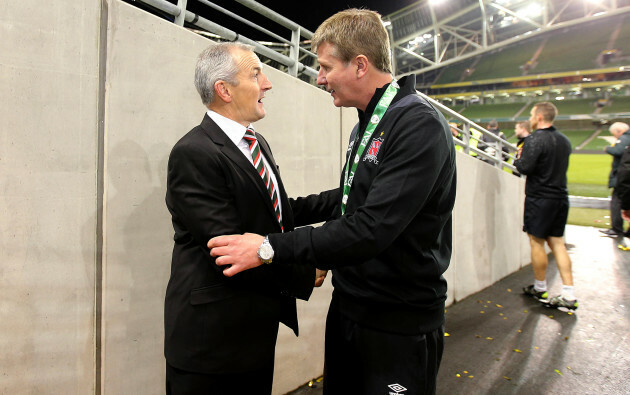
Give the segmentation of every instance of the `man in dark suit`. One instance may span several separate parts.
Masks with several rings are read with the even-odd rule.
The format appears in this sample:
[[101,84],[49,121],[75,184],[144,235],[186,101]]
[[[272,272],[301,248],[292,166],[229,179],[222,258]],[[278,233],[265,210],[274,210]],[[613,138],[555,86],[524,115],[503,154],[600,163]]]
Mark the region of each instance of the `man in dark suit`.
[[[292,230],[299,221],[321,221],[327,218],[325,211],[333,209],[308,207],[309,199],[288,200],[278,169],[265,138],[253,131],[250,124],[266,116],[262,100],[272,85],[262,71],[262,63],[247,45],[233,43],[211,45],[200,55],[195,72],[195,84],[203,102],[209,109],[201,123],[176,143],[169,157],[166,201],[175,231],[171,273],[165,300],[166,394],[221,394],[226,393],[269,394],[272,388],[275,346],[279,322],[283,322],[298,335],[298,327],[295,298],[308,300],[314,285],[322,285],[324,274],[303,266],[275,267],[270,264],[228,279],[210,255],[206,244],[208,239],[217,235],[251,232],[265,234]],[[293,215],[292,205],[309,215]]]

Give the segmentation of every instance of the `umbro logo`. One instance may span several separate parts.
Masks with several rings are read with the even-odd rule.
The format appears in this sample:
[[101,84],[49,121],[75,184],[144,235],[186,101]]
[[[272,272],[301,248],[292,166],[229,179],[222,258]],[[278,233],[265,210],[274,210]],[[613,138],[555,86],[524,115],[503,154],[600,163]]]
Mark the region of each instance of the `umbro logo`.
[[397,384],[391,384],[387,386],[394,392],[389,392],[389,395],[397,395],[407,390],[408,389],[401,385],[396,383]]

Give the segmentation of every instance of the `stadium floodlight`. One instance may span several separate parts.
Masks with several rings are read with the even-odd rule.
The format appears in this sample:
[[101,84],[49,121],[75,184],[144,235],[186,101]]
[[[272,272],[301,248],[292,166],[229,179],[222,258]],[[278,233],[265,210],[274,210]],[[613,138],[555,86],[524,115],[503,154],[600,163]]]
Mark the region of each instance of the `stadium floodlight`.
[[538,17],[542,15],[542,6],[538,3],[532,3],[520,10],[516,13],[523,17],[530,18]]
[[438,5],[442,4],[445,0],[429,0],[429,3],[432,5]]

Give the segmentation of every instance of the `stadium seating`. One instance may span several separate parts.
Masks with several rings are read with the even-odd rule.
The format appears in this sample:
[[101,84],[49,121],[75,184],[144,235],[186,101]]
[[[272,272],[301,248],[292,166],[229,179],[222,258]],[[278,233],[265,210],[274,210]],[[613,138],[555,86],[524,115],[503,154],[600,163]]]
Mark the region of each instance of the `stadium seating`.
[[[512,130],[516,121],[527,120],[533,105],[541,101],[551,101],[557,106],[559,114],[556,120],[561,130],[569,139],[573,148],[579,147],[582,152],[601,152],[610,142],[598,137],[591,138],[599,127],[601,136],[608,136],[607,125],[616,121],[630,122],[630,99],[627,86],[630,78],[621,66],[630,65],[630,15],[621,15],[615,17],[564,28],[539,36],[445,67],[431,87],[444,100],[453,100],[451,108],[482,126],[495,118],[511,143],[516,143]],[[482,105],[479,100],[487,102]]]
[[541,43],[541,39],[536,39],[509,47],[488,55],[481,56],[479,60],[474,66],[474,72],[464,80],[471,81],[484,80],[517,76],[523,75],[523,71],[522,67],[531,59]]
[[538,58],[534,73],[547,73],[571,70],[581,70],[594,69],[603,66],[598,63],[598,58],[601,53],[608,48],[608,44],[614,31],[617,27],[617,22],[613,23],[607,20],[571,28],[567,28],[555,34],[551,34],[545,44]]
[[619,113],[630,112],[630,97],[624,96],[614,96],[609,100],[610,104],[605,106],[601,108],[601,113]]
[[472,104],[463,110],[461,114],[471,119],[490,119],[513,118],[526,103],[521,102],[519,103],[511,103],[489,104],[486,105],[482,104]]
[[[447,66],[434,83],[436,85],[497,79],[556,72],[579,70],[588,70],[625,64],[627,60],[614,58],[606,64],[601,63],[601,54],[607,50],[613,50],[617,53],[630,55],[630,24],[622,16],[613,19],[597,21],[592,23],[570,27],[554,31],[548,34],[530,39],[453,65]],[[472,70],[469,74],[464,71],[468,69]],[[532,59],[534,62],[526,66]],[[540,48],[540,54],[535,55]]]

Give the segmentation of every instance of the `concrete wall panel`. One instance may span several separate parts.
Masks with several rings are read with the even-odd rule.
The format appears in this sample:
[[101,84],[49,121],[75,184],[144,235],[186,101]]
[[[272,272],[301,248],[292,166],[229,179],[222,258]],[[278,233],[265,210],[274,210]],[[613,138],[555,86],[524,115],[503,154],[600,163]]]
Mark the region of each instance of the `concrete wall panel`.
[[110,0],[108,25],[104,182],[103,325],[103,393],[162,393],[164,386],[163,326],[164,293],[169,276],[173,232],[168,211],[164,203],[167,160],[172,147],[177,140],[201,121],[205,110],[192,84],[197,55],[210,44],[208,40],[122,2]]
[[446,275],[447,279],[451,276],[449,298],[459,300],[488,286],[523,266],[529,255],[522,252],[526,237],[520,230],[522,226],[522,198],[524,190],[524,179],[519,178],[462,153],[457,153],[458,183],[457,198],[454,211],[454,242],[452,263]]
[[96,184],[99,16],[100,2],[45,2],[25,0],[0,3],[0,162],[0,393],[90,393],[94,385],[94,293],[96,241]]

